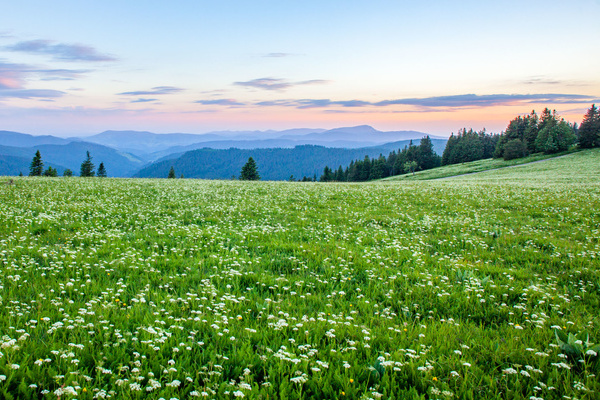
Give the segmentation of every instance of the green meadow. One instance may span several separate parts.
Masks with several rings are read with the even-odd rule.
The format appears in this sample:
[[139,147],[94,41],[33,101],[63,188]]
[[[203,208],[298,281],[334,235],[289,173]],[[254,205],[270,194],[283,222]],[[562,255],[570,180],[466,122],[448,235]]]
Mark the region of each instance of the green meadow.
[[180,179],[33,178],[0,178],[0,399],[18,399],[311,399],[598,399],[600,395],[600,270],[600,150],[589,150],[543,162],[448,179],[425,181],[383,181],[359,184],[329,183],[208,181]]
[[476,173],[531,163],[558,157],[572,153],[579,150],[571,150],[557,154],[552,154],[536,153],[528,156],[507,161],[501,158],[489,159],[484,159],[465,163],[451,164],[436,168],[416,172],[413,174],[408,173],[385,178],[386,181],[402,181],[425,180],[439,179],[443,178],[452,177],[459,175]]

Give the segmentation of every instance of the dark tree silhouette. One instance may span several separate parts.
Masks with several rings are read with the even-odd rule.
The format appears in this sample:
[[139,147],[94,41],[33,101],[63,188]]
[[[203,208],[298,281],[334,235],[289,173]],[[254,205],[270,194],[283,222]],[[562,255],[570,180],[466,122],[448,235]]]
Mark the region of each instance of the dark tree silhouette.
[[240,180],[260,180],[260,176],[258,172],[257,166],[253,158],[251,157],[250,157],[247,162],[242,168],[240,178]]
[[98,168],[97,175],[99,177],[106,177],[107,175],[107,173],[104,165],[103,162],[101,162]]
[[93,177],[95,174],[94,168],[95,168],[94,164],[92,162],[92,158],[90,155],[89,151],[87,151],[86,159],[82,162],[80,169],[80,176],[83,177]]
[[30,167],[30,171],[29,176],[42,176],[43,172],[43,165],[44,165],[42,160],[40,151],[38,150],[37,150],[34,157],[33,158]]
[[578,130],[578,143],[580,148],[587,148],[600,147],[600,110],[593,104],[591,108],[587,112]]

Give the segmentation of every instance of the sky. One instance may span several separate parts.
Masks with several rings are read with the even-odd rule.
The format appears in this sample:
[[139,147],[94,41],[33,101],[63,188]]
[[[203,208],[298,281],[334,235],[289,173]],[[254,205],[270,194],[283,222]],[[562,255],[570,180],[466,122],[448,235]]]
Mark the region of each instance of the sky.
[[22,0],[3,3],[0,15],[0,130],[62,136],[87,135],[109,130],[144,130],[160,133],[176,132],[201,133],[218,130],[272,130],[370,125],[380,130],[415,130],[445,137],[463,127],[500,133],[515,116],[550,107],[567,120],[580,123],[587,109],[600,98],[600,0],[542,1],[413,1],[353,0],[255,1],[152,0],[104,1]]

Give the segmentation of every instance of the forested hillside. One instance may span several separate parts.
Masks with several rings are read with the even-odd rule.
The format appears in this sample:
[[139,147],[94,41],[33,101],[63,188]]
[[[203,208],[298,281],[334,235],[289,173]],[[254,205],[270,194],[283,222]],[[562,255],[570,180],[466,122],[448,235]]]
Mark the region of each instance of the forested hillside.
[[[256,162],[261,178],[265,180],[287,180],[293,177],[297,179],[304,177],[319,177],[326,165],[345,166],[357,158],[362,159],[366,156],[373,158],[391,152],[389,146],[382,146],[354,149],[328,148],[320,146],[304,145],[289,149],[230,149],[226,150],[204,149],[196,150],[185,153],[178,158],[159,161],[139,171],[135,177],[149,177],[166,178],[172,165],[178,178],[182,173],[187,178],[226,179],[239,176],[242,166],[247,162],[249,157],[253,157]],[[405,146],[405,142],[399,142],[395,144]]]
[[0,165],[0,175],[18,175],[20,171],[26,176],[29,172],[29,165],[37,150],[40,151],[45,167],[52,166],[57,169],[60,176],[67,167],[73,171],[79,171],[80,166],[86,156],[86,152],[89,151],[96,166],[103,162],[107,169],[108,176],[117,177],[125,177],[130,176],[143,165],[143,161],[132,155],[104,146],[92,143],[82,142],[71,142],[66,144],[44,144],[28,147],[0,146],[0,155],[4,157]]

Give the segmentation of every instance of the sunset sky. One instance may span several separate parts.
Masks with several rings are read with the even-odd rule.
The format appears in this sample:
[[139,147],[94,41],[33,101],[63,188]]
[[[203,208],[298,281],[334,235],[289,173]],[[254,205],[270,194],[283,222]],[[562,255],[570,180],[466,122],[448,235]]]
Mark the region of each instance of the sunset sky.
[[0,130],[63,136],[92,134],[107,130],[147,130],[159,133],[174,132],[201,133],[216,130],[236,130],[306,128],[329,128],[367,124],[381,130],[415,130],[446,136],[462,127],[500,132],[514,116],[550,106],[567,120],[579,123],[590,104],[600,102],[600,0],[546,1],[357,1],[351,0],[255,1],[158,1],[154,0],[102,1],[5,1],[0,12]]

